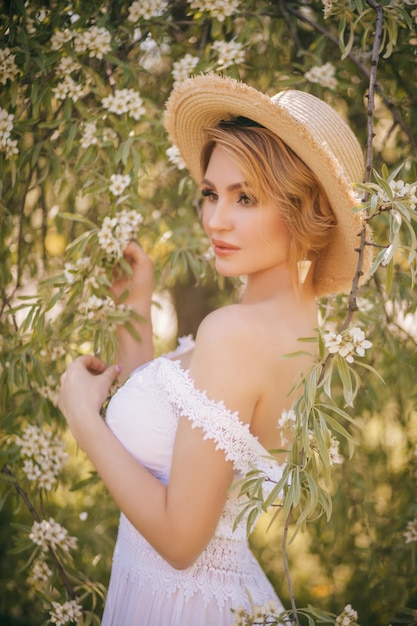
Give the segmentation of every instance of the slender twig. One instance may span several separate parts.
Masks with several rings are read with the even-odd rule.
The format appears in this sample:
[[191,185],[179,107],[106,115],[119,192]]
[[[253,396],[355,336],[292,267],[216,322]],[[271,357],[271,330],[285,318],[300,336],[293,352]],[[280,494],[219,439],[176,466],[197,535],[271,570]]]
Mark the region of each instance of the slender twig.
[[[371,69],[369,75],[369,85],[367,97],[368,101],[367,112],[367,140],[366,151],[365,182],[370,182],[372,178],[373,152],[374,124],[375,93],[377,82],[377,73],[379,58],[379,54],[383,30],[383,22],[384,16],[383,7],[378,3],[373,0],[367,0],[368,5],[375,10],[376,14],[375,32],[372,50],[371,63]],[[349,325],[354,313],[358,309],[356,298],[360,279],[363,274],[362,270],[365,250],[367,244],[366,237],[366,226],[364,225],[360,234],[360,244],[357,250],[358,254],[358,262],[356,271],[349,296],[349,306],[347,315],[341,329],[345,330]],[[369,192],[366,192],[362,201],[366,202],[369,196]]]
[[40,518],[36,510],[31,502],[28,497],[26,493],[19,484],[12,472],[6,465],[0,471],[5,474],[11,478],[11,482],[13,486],[22,499],[28,509],[35,520],[35,521],[40,522]]
[[283,536],[282,541],[282,548],[284,569],[289,593],[290,597],[291,605],[293,616],[293,620],[297,626],[300,626],[297,613],[297,608],[295,602],[295,598],[293,589],[292,580],[289,568],[288,556],[287,547],[287,543],[289,527],[292,517],[293,511],[293,507],[292,505],[285,521]]
[[381,5],[373,0],[367,0],[367,4],[376,11],[376,16],[375,33],[372,51],[371,64],[371,69],[369,75],[368,105],[367,110],[367,136],[366,159],[366,163],[365,182],[370,182],[372,177],[373,148],[374,128],[375,93],[377,86],[377,71],[379,59],[379,53],[381,42],[384,13]]
[[[35,521],[39,523],[41,519],[36,510],[25,491],[23,489],[18,482],[13,473],[7,466],[4,466],[0,471],[8,476],[13,486],[25,504]],[[71,599],[76,599],[77,595],[72,586],[65,570],[55,551],[48,541],[48,551],[59,573],[67,592]]]
[[[381,86],[377,83],[375,83],[375,90],[381,97],[385,105],[391,113],[395,123],[399,125],[405,134],[406,134],[411,146],[415,148],[416,142],[411,132],[398,112],[394,104],[386,95]],[[317,31],[324,35],[326,38],[340,48],[339,41],[337,37],[336,37],[320,24],[294,9],[289,6],[286,6],[286,11],[298,19],[308,24]],[[358,69],[369,82],[371,72],[367,68],[351,51],[346,56]],[[383,8],[379,6],[375,1],[372,5],[370,1],[368,4],[374,9],[376,5],[383,13]]]

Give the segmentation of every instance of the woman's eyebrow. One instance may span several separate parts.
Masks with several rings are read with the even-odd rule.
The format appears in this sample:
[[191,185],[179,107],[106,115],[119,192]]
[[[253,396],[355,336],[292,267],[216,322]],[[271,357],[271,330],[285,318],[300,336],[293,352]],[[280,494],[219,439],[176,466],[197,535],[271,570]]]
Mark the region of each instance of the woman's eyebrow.
[[[242,182],[238,182],[228,186],[226,191],[232,191],[236,189],[239,189],[247,187],[247,183],[244,181]],[[216,186],[212,182],[205,178],[201,181],[201,185],[206,185],[210,187],[215,188]]]

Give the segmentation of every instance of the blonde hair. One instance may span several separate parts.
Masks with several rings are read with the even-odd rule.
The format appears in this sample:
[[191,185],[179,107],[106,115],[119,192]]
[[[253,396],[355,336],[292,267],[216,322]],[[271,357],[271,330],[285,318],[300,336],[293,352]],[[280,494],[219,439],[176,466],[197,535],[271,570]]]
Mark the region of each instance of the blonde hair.
[[241,171],[250,190],[258,202],[276,206],[291,236],[289,263],[295,276],[297,261],[308,258],[313,261],[329,243],[332,237],[332,231],[337,221],[325,192],[318,179],[306,164],[273,132],[245,118],[236,118],[236,120],[221,122],[217,127],[208,129],[208,140],[201,154],[202,172],[206,171],[214,146],[219,145],[231,156]]

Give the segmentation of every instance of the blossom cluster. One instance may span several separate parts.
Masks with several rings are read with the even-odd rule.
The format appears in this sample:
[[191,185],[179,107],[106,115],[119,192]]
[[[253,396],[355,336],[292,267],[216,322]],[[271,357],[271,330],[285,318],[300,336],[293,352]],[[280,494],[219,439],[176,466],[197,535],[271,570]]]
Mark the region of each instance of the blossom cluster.
[[129,13],[128,20],[135,23],[139,21],[141,18],[148,19],[161,16],[167,8],[167,0],[136,0],[129,6]]
[[11,133],[13,129],[13,125],[14,115],[9,113],[4,109],[0,107],[0,152],[4,152],[7,158],[11,158],[18,153],[17,140],[11,140]]
[[284,445],[288,442],[288,436],[291,438],[295,431],[297,420],[295,411],[291,409],[290,411],[283,410],[281,416],[278,421],[278,426],[281,432],[281,440]]
[[56,70],[57,75],[64,77],[72,73],[79,72],[82,66],[71,57],[67,56],[62,57]]
[[120,115],[126,113],[136,120],[139,120],[141,116],[145,113],[145,109],[143,106],[143,101],[138,92],[132,89],[115,90],[114,95],[110,95],[102,99],[102,103],[103,107],[113,113]]
[[43,427],[38,427],[30,424],[26,426],[21,438],[16,435],[15,442],[21,449],[20,453],[24,460],[23,466],[23,470],[29,480],[38,482],[39,487],[43,488],[50,491],[57,481],[57,477],[63,466],[67,460],[68,456],[64,449],[64,445],[61,440],[53,436],[52,432]]
[[307,71],[304,76],[309,81],[313,83],[318,83],[323,87],[328,88],[334,90],[337,86],[337,80],[335,76],[335,68],[329,61],[323,65],[319,66],[314,66]]
[[28,584],[36,587],[40,584],[45,583],[51,578],[53,572],[45,561],[41,559],[37,559],[34,563],[31,573],[27,580]]
[[8,80],[14,80],[16,76],[18,69],[15,63],[15,55],[11,53],[10,48],[0,49],[0,83],[5,85]]
[[350,604],[347,604],[344,608],[343,612],[337,617],[335,622],[335,626],[349,626],[356,623],[358,616],[357,612],[352,608]]
[[118,213],[115,217],[106,216],[103,221],[101,228],[98,233],[98,241],[100,246],[109,257],[120,258],[123,256],[123,252],[129,242],[137,238],[139,227],[143,220],[142,215],[136,211],[125,209]]
[[79,623],[82,617],[82,607],[74,600],[70,600],[72,601],[67,601],[62,604],[56,602],[52,602],[53,609],[50,613],[50,622],[57,625],[57,626],[61,626],[69,622]]
[[199,57],[187,53],[183,58],[173,63],[172,75],[174,79],[174,83],[175,85],[181,82],[189,77],[199,62]]
[[355,354],[362,357],[365,353],[365,350],[371,347],[372,343],[366,339],[363,331],[358,327],[353,327],[355,328],[348,329],[338,334],[332,331],[326,333],[323,337],[326,346],[330,354],[335,354],[337,353],[344,358],[345,358],[348,363],[353,363]]
[[218,54],[217,69],[221,71],[233,65],[237,65],[244,62],[245,58],[245,52],[242,45],[234,40],[228,41],[214,41],[211,48]]
[[[401,200],[409,203],[411,209],[416,209],[417,203],[417,182],[411,183],[406,183],[402,180],[393,180],[389,182],[389,186],[392,192],[393,198],[395,200]],[[389,202],[390,200],[385,190],[380,188],[378,191],[379,198],[381,202]]]
[[417,518],[415,518],[407,523],[407,525],[406,529],[403,534],[405,539],[405,544],[415,542],[417,541]]
[[[331,430],[327,429],[328,439],[329,444],[327,449],[329,458],[329,463],[331,467],[342,464],[344,461],[344,457],[340,454],[339,449],[339,441],[336,437],[332,436],[330,431]],[[317,453],[319,452],[319,447],[314,433],[311,429],[308,432],[309,441],[311,450]]]
[[65,281],[68,285],[73,285],[78,280],[82,279],[84,287],[93,289],[97,289],[100,285],[100,278],[104,278],[106,273],[104,268],[94,265],[92,265],[90,257],[80,257],[75,263],[67,262],[65,264],[63,273]]
[[87,302],[81,304],[80,308],[80,312],[84,314],[87,318],[89,320],[94,323],[102,323],[106,321],[110,313],[115,312],[115,303],[109,298],[100,298],[92,294],[86,301]]
[[216,18],[219,22],[223,22],[225,18],[230,16],[237,12],[240,4],[240,0],[188,0],[192,9],[210,13],[210,17]]
[[254,605],[251,612],[249,612],[243,607],[239,607],[236,609],[231,609],[234,615],[234,619],[231,626],[249,626],[253,624],[258,624],[270,623],[265,620],[272,618],[279,618],[282,612],[276,601],[270,601],[263,604]]
[[58,390],[54,376],[48,376],[46,380],[46,384],[41,386],[37,387],[37,390],[40,395],[49,401],[56,406],[58,406]]
[[182,170],[186,168],[186,166],[180,154],[178,147],[174,145],[172,145],[166,150],[166,154],[170,162],[174,165],[180,170]]
[[131,181],[130,175],[113,174],[110,178],[111,184],[109,188],[110,192],[115,196],[121,196],[125,190],[129,185]]
[[67,43],[72,43],[75,51],[79,53],[88,52],[90,58],[94,58],[102,59],[104,55],[111,51],[111,35],[109,31],[102,27],[93,26],[80,32],[71,31],[69,28],[62,31],[59,30],[54,33],[51,39],[51,46],[52,50],[59,50]]
[[116,133],[110,128],[104,128],[101,133],[101,135],[98,133],[96,121],[89,121],[91,122],[86,122],[81,126],[82,134],[80,140],[80,144],[82,148],[86,149],[92,145],[98,145],[102,142],[105,143],[114,141],[117,137]]
[[339,449],[340,442],[336,437],[332,436],[330,438],[330,445],[328,450],[329,456],[330,466],[339,465],[344,462],[344,457],[340,454]]
[[68,98],[76,102],[83,96],[84,92],[84,87],[68,75],[66,75],[64,79],[52,90],[54,92],[56,100],[64,100]]
[[324,16],[325,19],[329,17],[331,15],[333,7],[334,1],[332,0],[322,0]]
[[44,519],[39,522],[35,521],[33,522],[29,538],[45,552],[48,551],[49,547],[55,548],[59,548],[66,552],[76,548],[77,540],[75,537],[69,535],[67,529],[63,527],[50,516],[49,520]]
[[88,52],[90,58],[102,59],[104,55],[111,51],[111,33],[104,27],[91,26],[90,28],[86,29],[81,32],[76,34],[74,38],[74,48],[76,52],[81,53]]

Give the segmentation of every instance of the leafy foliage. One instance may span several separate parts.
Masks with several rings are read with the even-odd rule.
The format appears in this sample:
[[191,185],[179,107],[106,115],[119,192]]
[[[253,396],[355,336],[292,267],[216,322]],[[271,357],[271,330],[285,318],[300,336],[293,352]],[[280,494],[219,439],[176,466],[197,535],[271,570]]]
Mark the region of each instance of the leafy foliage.
[[[86,460],[73,447],[55,403],[60,376],[71,357],[92,349],[110,361],[114,352],[113,328],[116,323],[130,324],[130,310],[109,305],[108,292],[112,270],[121,263],[114,241],[139,234],[140,243],[153,257],[162,293],[171,292],[181,324],[183,293],[175,285],[211,299],[214,276],[201,227],[195,218],[196,190],[168,142],[162,124],[163,105],[175,82],[191,73],[213,71],[239,77],[270,94],[290,86],[320,95],[349,120],[367,151],[367,171],[357,187],[374,233],[376,254],[371,281],[351,298],[339,297],[319,303],[324,331],[317,332],[318,362],[300,383],[300,396],[289,424],[294,424],[289,461],[282,481],[268,491],[261,476],[251,474],[240,487],[248,494],[249,532],[260,511],[270,510],[269,557],[264,559],[264,546],[256,548],[296,623],[342,623],[343,607],[349,602],[357,609],[362,626],[416,622],[417,592],[413,522],[416,518],[416,399],[413,376],[416,363],[416,305],[413,289],[416,277],[416,98],[417,12],[412,1],[343,0],[278,2],[245,0],[223,3],[176,0],[156,2],[53,0],[47,3],[16,0],[1,5],[0,94],[0,370],[1,470],[0,613],[2,623],[99,623],[118,514]],[[355,315],[354,327],[364,330],[374,345],[365,356],[353,350],[352,363],[334,339],[331,349],[325,339],[329,329],[345,343]],[[71,454],[64,471],[56,466],[39,482],[41,442],[51,455],[55,438],[64,441]],[[51,518],[77,540],[77,547],[56,545],[48,534],[45,549],[33,541],[35,522],[52,534]],[[290,550],[305,537],[309,544],[298,556]],[[33,452],[24,455],[22,442],[29,431]],[[233,287],[227,284],[217,303],[229,297]],[[277,527],[283,535],[284,543],[271,540]],[[214,303],[202,302],[196,318]],[[304,579],[303,572],[308,561],[315,563]],[[288,570],[295,572],[293,590]]]

